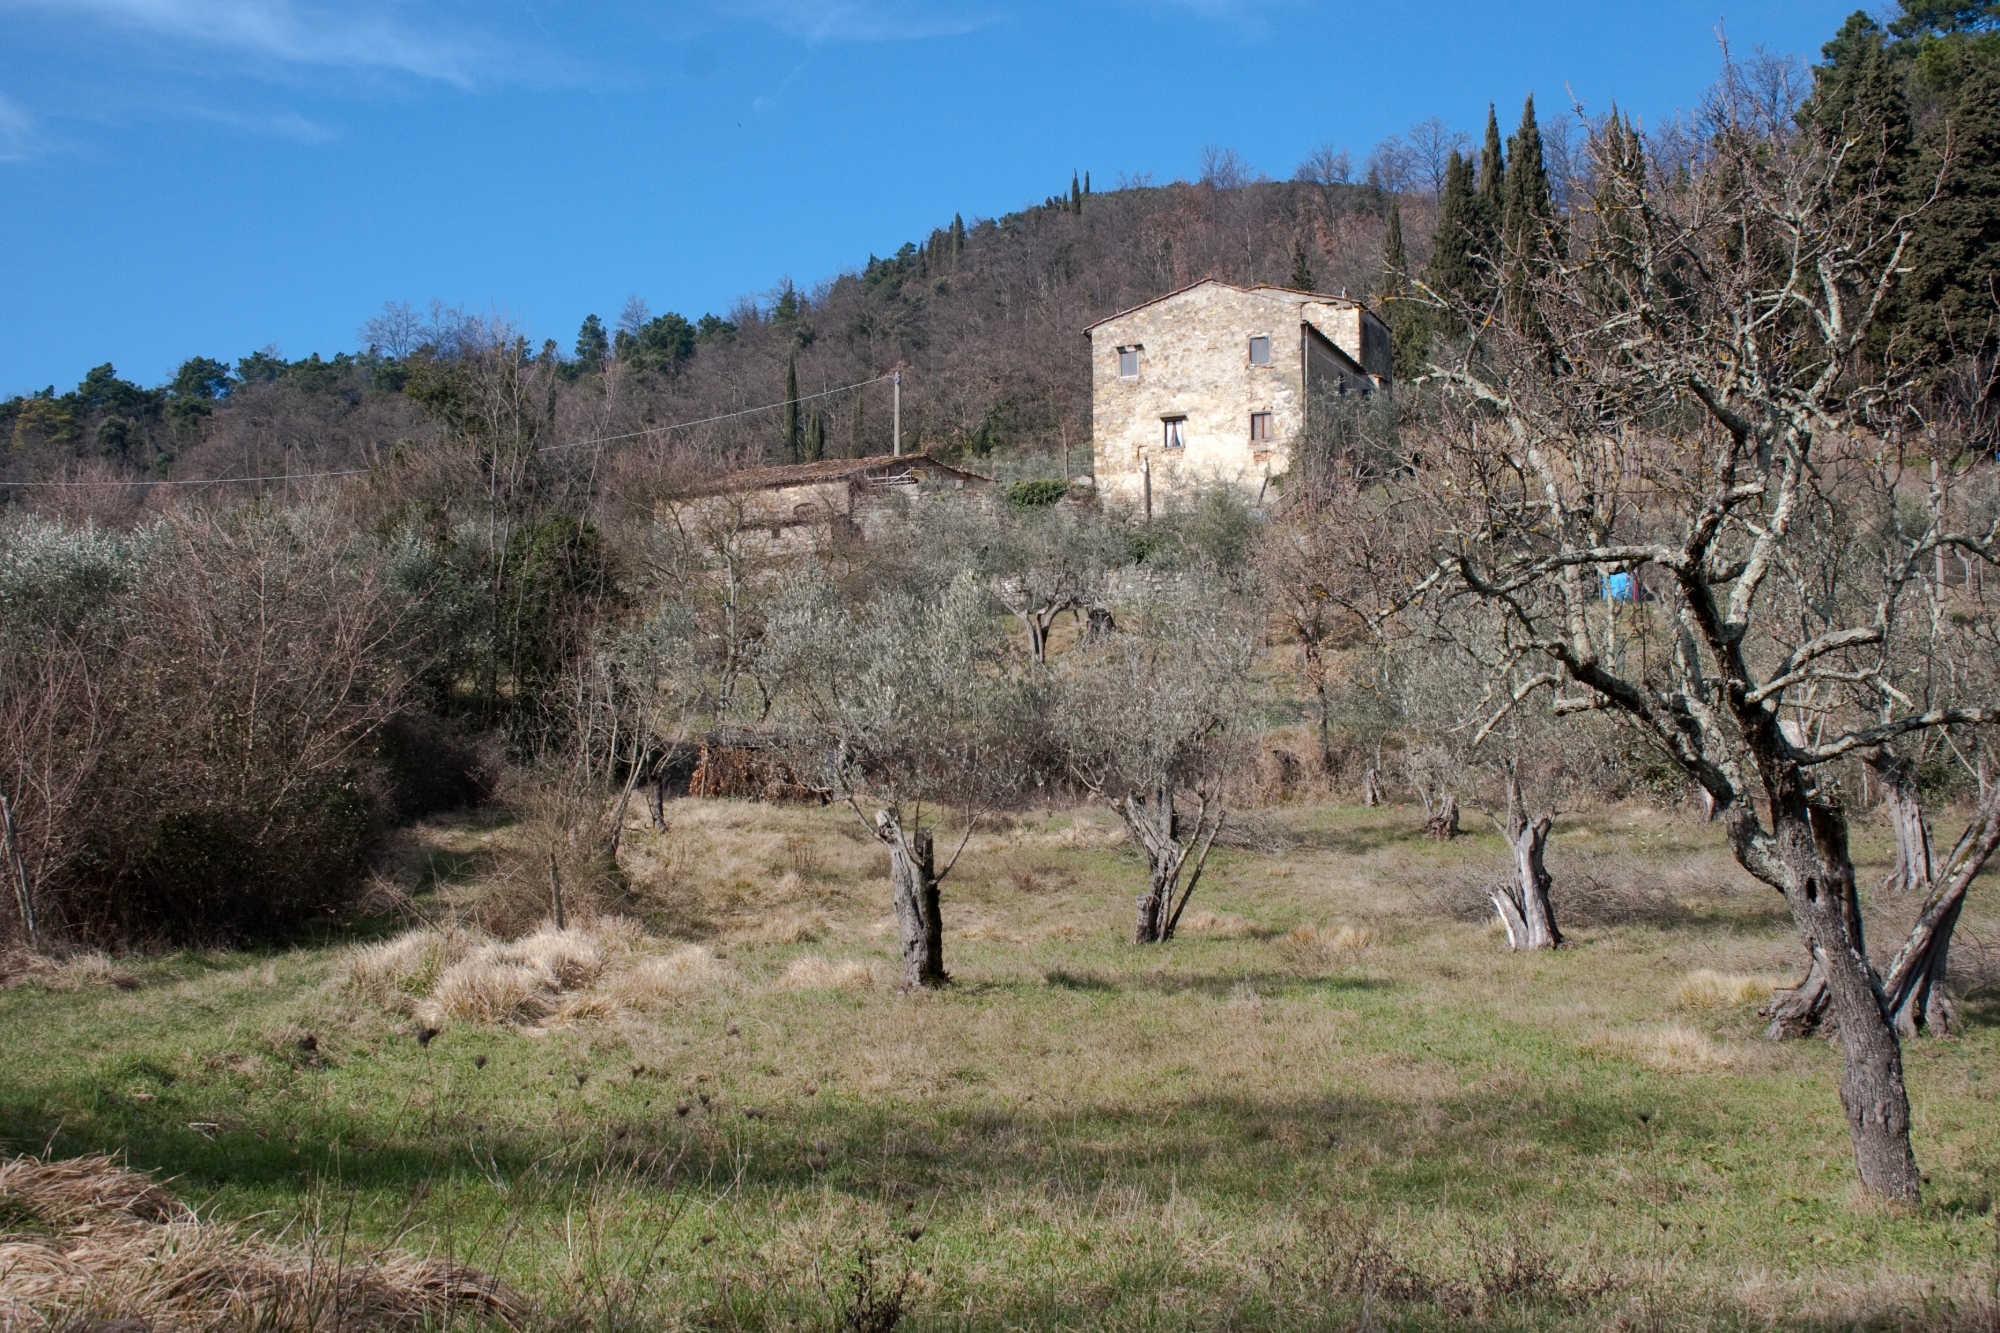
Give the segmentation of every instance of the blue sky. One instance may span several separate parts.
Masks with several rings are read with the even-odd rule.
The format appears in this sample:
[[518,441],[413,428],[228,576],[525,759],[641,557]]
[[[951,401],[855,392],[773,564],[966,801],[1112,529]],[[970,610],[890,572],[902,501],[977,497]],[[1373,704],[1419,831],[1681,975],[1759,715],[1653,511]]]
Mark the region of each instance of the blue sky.
[[231,360],[271,343],[288,356],[353,348],[357,327],[387,300],[460,304],[568,343],[587,312],[614,319],[630,295],[693,317],[792,278],[803,286],[895,248],[962,212],[969,221],[1035,203],[1087,168],[1100,189],[1122,176],[1193,177],[1204,144],[1233,147],[1256,169],[1282,178],[1320,141],[1349,144],[1358,163],[1373,142],[1433,114],[1476,133],[1490,97],[1510,130],[1528,91],[1548,115],[1574,96],[1598,111],[1613,100],[1651,119],[1690,105],[1716,73],[1718,20],[1735,48],[1815,53],[1855,0],[1754,0],[1719,11],[1713,2],[1360,4],[1296,0],[1098,0],[937,4],[900,0],[752,0],[748,3],[525,0],[0,0],[0,394],[71,384],[104,360],[149,384],[195,353]]

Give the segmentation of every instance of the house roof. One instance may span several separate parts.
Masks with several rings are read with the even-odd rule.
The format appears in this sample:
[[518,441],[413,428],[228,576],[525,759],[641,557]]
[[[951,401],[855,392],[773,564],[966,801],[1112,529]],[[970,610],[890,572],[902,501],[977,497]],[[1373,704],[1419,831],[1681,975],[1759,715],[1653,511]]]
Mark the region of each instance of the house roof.
[[923,454],[873,456],[854,459],[829,459],[810,463],[767,466],[733,472],[677,490],[675,498],[690,498],[834,482],[889,483],[905,479],[947,479],[967,483],[985,484],[991,479],[946,464]]
[[1286,288],[1270,284],[1261,284],[1245,287],[1212,278],[1204,278],[1105,317],[1086,327],[1083,331],[1086,337],[1096,328],[1157,304],[1167,301],[1205,285],[1217,285],[1245,294],[1281,300],[1294,305],[1310,302],[1346,306],[1367,310],[1365,303],[1352,298]]

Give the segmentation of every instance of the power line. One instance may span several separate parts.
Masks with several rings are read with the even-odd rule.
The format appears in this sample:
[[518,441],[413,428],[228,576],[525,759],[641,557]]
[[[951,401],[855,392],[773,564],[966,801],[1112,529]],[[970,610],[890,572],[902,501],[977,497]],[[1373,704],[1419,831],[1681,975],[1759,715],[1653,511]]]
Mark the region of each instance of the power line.
[[[669,424],[617,435],[551,445],[539,452],[548,453],[614,443],[651,436],[664,436],[679,431],[782,408],[791,402],[806,402],[890,381],[894,373],[807,395],[690,421]],[[203,479],[117,480],[103,481],[0,481],[0,487],[21,488],[91,488],[113,486],[203,486],[313,480],[367,475],[371,468],[245,477],[223,477]]]

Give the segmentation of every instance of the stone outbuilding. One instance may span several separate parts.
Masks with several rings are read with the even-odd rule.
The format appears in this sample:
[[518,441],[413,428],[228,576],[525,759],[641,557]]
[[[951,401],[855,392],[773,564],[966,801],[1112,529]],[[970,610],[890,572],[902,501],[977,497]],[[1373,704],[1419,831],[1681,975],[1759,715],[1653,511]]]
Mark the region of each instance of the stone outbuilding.
[[1306,427],[1308,405],[1320,392],[1369,394],[1391,388],[1391,337],[1386,325],[1360,301],[1266,285],[1244,288],[1209,278],[1117,314],[1084,330],[1091,342],[1094,475],[1100,493],[1150,508],[1151,496],[1223,481],[1261,495],[1267,480],[1288,470],[1293,445]]
[[722,475],[675,492],[668,502],[679,504],[698,502],[729,511],[721,517],[730,528],[760,537],[761,555],[786,555],[806,551],[821,537],[867,539],[898,497],[918,498],[939,491],[986,487],[989,479],[921,454],[823,460],[811,463],[767,466]]

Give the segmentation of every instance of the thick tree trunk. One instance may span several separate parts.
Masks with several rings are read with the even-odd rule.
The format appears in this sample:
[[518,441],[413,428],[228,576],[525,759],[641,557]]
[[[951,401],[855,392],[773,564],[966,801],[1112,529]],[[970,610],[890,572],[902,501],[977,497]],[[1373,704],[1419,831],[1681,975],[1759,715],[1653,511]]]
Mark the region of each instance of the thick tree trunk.
[[1886,892],[1928,892],[1932,884],[1934,866],[1931,833],[1916,786],[1916,765],[1885,743],[1863,757],[1883,785],[1884,801],[1896,840],[1896,862],[1880,886]]
[[1974,816],[1936,876],[1928,896],[1901,949],[1888,968],[1884,986],[1889,1017],[1899,1035],[1910,1038],[1922,1033],[1945,1035],[1957,1017],[1945,984],[1951,938],[1970,885],[2000,844],[2000,785],[1988,787]]
[[1382,802],[1379,770],[1373,766],[1364,771],[1362,785],[1362,803],[1365,807],[1372,808],[1379,806]]
[[1425,834],[1434,840],[1443,841],[1455,838],[1460,832],[1458,801],[1454,793],[1446,793],[1427,820],[1424,829]]
[[[1175,809],[1172,782],[1161,781],[1147,794],[1133,793],[1111,801],[1149,864],[1149,890],[1136,900],[1135,944],[1149,944],[1171,940],[1180,917],[1199,882],[1208,855],[1226,813],[1204,793],[1192,827],[1184,829]],[[1192,852],[1192,867],[1184,888],[1179,884]]]
[[1178,841],[1172,782],[1160,781],[1149,794],[1132,793],[1113,803],[1150,868],[1148,891],[1136,900],[1135,944],[1149,944],[1166,940],[1175,887],[1187,849]]
[[1773,849],[1785,879],[1785,893],[1797,926],[1824,973],[1827,1014],[1836,1025],[1843,1052],[1841,1097],[1863,1186],[1895,1202],[1913,1204],[1920,1198],[1921,1180],[1909,1140],[1910,1112],[1898,1039],[1888,1014],[1880,981],[1867,956],[1846,828],[1838,813],[1801,793],[1772,791]]
[[[1530,821],[1521,813],[1519,830],[1511,840],[1516,861],[1514,881],[1497,886],[1491,898],[1507,931],[1510,947],[1516,950],[1553,949],[1563,943],[1548,896],[1552,881],[1543,863],[1546,843],[1554,818],[1546,814]],[[1518,798],[1518,792],[1510,789],[1510,796]]]
[[903,966],[903,988],[909,990],[941,988],[949,983],[942,956],[941,894],[935,869],[932,836],[922,829],[906,832],[893,812],[883,809],[876,816],[877,836],[889,850],[894,909],[901,939]]
[[1761,1012],[1771,1020],[1765,1035],[1772,1040],[1791,1040],[1805,1037],[1819,1030],[1826,1017],[1829,998],[1825,970],[1818,957],[1813,956],[1807,974],[1796,987],[1775,991],[1770,1005]]

